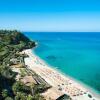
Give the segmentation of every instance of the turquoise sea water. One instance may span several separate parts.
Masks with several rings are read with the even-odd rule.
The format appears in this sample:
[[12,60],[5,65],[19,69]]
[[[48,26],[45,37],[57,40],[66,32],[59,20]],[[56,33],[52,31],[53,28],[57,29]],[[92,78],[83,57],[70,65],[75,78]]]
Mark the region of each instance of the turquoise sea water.
[[59,70],[68,75],[88,85],[100,93],[100,33],[60,33],[62,32],[58,33],[52,32],[53,33],[47,32],[43,33],[39,32],[40,33],[25,32],[24,34],[30,38],[30,39],[35,40],[38,42],[38,46],[35,50],[35,53],[41,58],[47,62],[48,64],[58,68]]

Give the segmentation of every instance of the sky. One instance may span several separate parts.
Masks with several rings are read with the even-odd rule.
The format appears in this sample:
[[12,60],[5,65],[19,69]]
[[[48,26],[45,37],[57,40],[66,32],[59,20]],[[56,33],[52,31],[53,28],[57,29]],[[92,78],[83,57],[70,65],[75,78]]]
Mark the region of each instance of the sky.
[[100,0],[0,0],[0,29],[16,29],[22,31],[35,31],[42,32],[40,31],[52,32],[50,31],[57,32],[100,32]]

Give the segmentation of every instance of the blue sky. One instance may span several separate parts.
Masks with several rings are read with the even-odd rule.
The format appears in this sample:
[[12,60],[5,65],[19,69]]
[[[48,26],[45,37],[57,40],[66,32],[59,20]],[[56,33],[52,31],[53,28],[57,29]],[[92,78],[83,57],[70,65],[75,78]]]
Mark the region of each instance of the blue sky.
[[89,31],[96,32],[100,31],[100,0],[0,0],[0,29],[17,29],[23,31],[65,31],[63,32],[68,31]]

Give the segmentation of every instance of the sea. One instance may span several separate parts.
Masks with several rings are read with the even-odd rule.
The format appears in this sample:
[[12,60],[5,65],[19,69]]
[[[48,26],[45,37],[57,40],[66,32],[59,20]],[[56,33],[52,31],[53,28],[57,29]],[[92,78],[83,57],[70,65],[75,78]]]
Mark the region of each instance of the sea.
[[34,50],[35,53],[48,64],[54,68],[58,69],[59,70],[63,73],[83,83],[92,88],[92,89],[100,94],[100,33],[98,32],[24,32],[24,34],[32,40],[37,42],[38,44],[36,48]]

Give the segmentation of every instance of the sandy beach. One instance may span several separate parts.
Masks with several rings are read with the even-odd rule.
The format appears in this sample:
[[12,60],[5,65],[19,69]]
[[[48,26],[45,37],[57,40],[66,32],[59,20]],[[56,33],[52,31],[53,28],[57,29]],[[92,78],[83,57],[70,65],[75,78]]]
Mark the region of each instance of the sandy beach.
[[82,85],[80,84],[76,81],[71,78],[64,75],[57,70],[53,68],[46,64],[46,63],[33,53],[31,49],[27,49],[29,50],[24,50],[23,53],[25,53],[30,57],[25,58],[25,64],[32,70],[33,70],[44,79],[46,79],[44,80],[53,87],[54,87],[54,89],[64,94],[70,95],[70,97],[74,100],[100,100],[100,99],[97,98],[96,95],[95,95],[92,93],[86,88]]

